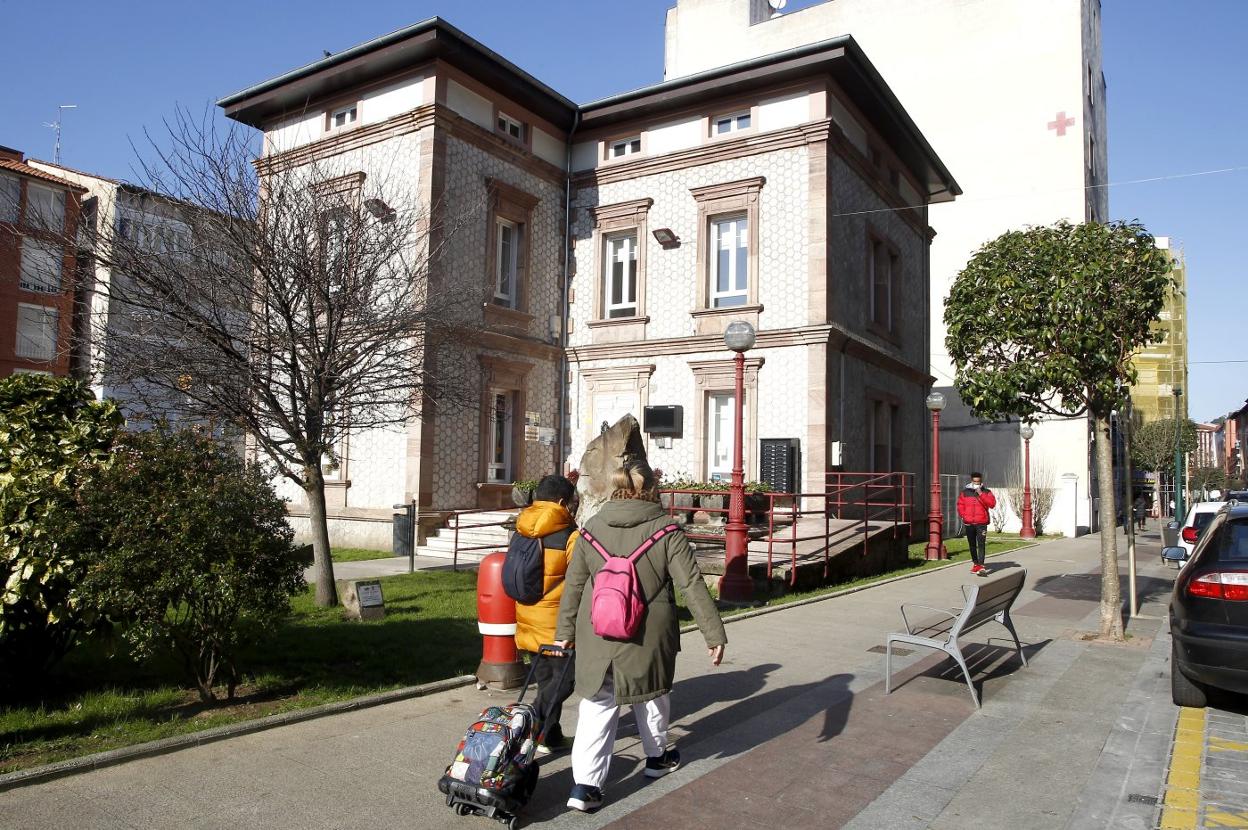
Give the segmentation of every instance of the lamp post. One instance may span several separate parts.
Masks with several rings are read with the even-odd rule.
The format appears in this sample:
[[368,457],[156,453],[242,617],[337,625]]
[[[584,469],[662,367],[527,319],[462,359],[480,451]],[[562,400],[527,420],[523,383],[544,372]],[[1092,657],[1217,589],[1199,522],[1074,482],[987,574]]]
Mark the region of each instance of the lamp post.
[[728,519],[725,529],[725,570],[719,584],[720,598],[728,602],[750,602],[753,594],[753,584],[749,575],[747,551],[748,546],[744,504],[743,437],[744,353],[755,344],[755,329],[746,321],[734,321],[728,325],[724,333],[725,346],[735,353],[735,375],[733,465],[731,477]]
[[1183,481],[1182,462],[1182,455],[1180,445],[1182,427],[1180,415],[1180,405],[1182,393],[1182,386],[1174,386],[1173,393],[1175,399],[1174,416],[1175,433],[1174,492],[1174,502],[1175,506],[1174,521],[1182,523],[1185,517],[1184,498],[1182,490]]
[[945,396],[938,392],[933,392],[926,397],[926,405],[932,414],[932,461],[931,492],[928,523],[928,541],[925,551],[925,559],[947,559],[947,552],[943,544],[943,520],[941,508],[941,487],[939,469],[939,429],[940,413],[945,405]]
[[1034,430],[1030,425],[1025,423],[1020,430],[1020,434],[1024,441],[1024,483],[1022,499],[1022,508],[1020,538],[1027,539],[1033,539],[1036,535],[1033,523],[1033,515],[1032,496],[1030,482],[1030,441],[1034,435]]

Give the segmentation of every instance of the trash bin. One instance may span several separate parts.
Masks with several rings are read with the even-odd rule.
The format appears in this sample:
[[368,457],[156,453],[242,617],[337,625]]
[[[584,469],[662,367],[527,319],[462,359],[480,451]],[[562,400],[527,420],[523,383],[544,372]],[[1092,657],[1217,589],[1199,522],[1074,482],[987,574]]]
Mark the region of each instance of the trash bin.
[[407,512],[399,513],[392,513],[392,553],[397,556],[408,556],[412,540],[412,522]]
[[1174,547],[1179,545],[1179,523],[1172,521],[1165,524],[1162,528],[1163,547]]

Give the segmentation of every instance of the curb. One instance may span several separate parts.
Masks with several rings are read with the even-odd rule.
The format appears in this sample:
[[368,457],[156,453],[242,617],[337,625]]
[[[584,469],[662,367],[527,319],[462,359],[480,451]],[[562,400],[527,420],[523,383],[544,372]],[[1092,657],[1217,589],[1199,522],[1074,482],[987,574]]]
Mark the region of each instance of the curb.
[[142,758],[155,756],[296,723],[424,696],[475,684],[476,676],[466,675],[356,698],[286,712],[192,733],[129,746],[0,775],[0,792],[95,770]]
[[[965,562],[951,562],[947,564],[889,578],[817,596],[778,605],[761,607],[723,618],[722,622],[726,625],[734,622],[833,599],[904,580],[914,578],[965,564]],[[1008,550],[990,554],[989,558],[996,557],[1039,546],[1045,542],[1033,542]],[[697,624],[689,624],[680,629],[681,635],[699,630]]]

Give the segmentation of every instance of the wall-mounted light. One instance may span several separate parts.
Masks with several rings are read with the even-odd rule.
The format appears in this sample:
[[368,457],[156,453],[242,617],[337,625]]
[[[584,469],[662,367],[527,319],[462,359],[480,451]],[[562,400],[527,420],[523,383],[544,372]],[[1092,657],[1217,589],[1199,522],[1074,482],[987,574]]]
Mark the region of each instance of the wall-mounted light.
[[653,230],[653,235],[657,242],[665,249],[670,249],[680,246],[680,240],[670,228],[658,228]]
[[383,222],[389,222],[394,220],[396,216],[396,211],[388,206],[386,202],[379,198],[371,198],[364,201],[364,206],[369,213],[375,218]]

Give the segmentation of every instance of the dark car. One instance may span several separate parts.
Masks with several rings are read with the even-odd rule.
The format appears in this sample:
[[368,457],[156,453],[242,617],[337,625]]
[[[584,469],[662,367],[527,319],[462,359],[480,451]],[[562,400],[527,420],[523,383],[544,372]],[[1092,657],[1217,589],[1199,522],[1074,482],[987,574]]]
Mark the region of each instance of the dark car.
[[1206,705],[1206,687],[1212,687],[1248,696],[1248,504],[1230,503],[1217,512],[1204,531],[1189,560],[1178,574],[1171,603],[1170,620],[1173,643],[1171,676],[1173,701],[1179,706],[1202,707]]

